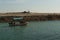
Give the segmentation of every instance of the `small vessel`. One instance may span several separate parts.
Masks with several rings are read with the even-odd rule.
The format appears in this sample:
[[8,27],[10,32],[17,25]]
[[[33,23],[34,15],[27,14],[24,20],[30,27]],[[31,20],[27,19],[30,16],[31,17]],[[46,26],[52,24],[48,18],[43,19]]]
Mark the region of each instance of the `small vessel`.
[[24,19],[23,21],[23,18],[13,18],[12,21],[9,22],[9,26],[22,26],[27,25],[27,23]]

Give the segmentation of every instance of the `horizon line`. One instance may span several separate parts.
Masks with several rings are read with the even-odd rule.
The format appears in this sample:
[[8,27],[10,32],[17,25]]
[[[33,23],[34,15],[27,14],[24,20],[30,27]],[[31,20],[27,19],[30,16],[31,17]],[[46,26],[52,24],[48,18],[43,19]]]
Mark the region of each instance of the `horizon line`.
[[[60,13],[60,12],[37,12],[33,11],[35,12],[29,11],[32,13]],[[21,12],[25,12],[23,11],[10,11],[8,12],[0,12],[1,13],[10,13]],[[28,12],[27,10],[26,12]]]

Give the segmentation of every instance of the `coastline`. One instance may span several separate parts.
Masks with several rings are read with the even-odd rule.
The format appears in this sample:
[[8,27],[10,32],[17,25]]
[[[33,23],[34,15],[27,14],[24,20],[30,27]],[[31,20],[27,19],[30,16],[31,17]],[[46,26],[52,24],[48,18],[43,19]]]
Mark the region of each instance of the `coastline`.
[[9,13],[0,13],[0,22],[9,22],[9,21],[13,19],[11,18],[18,17],[23,17],[25,19],[23,20],[30,21],[42,21],[55,20],[60,20],[60,13],[26,13],[18,12],[14,13],[16,12],[13,12]]

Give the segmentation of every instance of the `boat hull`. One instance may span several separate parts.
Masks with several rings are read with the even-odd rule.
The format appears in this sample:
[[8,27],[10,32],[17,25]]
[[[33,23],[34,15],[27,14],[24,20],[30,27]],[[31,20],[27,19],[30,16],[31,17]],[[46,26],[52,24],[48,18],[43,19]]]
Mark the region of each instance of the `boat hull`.
[[14,24],[16,23],[9,23],[9,26],[23,26],[27,25],[27,21],[26,23]]

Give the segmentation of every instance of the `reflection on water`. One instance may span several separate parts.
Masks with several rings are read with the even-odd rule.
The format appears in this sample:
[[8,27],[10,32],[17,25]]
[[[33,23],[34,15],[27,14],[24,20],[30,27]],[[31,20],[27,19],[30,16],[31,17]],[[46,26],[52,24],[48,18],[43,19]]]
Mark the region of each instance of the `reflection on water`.
[[26,26],[21,26],[9,27],[8,23],[0,23],[0,40],[60,40],[60,21],[36,21],[34,22],[28,22],[30,23]]

